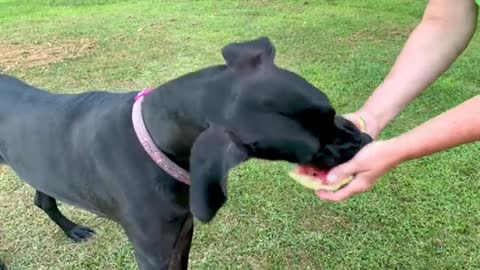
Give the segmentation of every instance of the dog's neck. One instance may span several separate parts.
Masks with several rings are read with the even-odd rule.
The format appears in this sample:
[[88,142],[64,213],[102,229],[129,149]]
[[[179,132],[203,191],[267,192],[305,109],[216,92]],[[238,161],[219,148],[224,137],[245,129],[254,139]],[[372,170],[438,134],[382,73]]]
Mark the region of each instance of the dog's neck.
[[166,83],[156,88],[152,93],[145,97],[142,113],[144,118],[145,123],[151,136],[157,147],[170,157],[172,160],[185,169],[189,169],[189,162],[190,150],[198,135],[208,127],[208,116],[213,112],[220,110],[221,102],[206,102],[209,97],[208,91],[215,91],[210,87],[221,85],[214,80],[225,81],[222,75],[225,68],[224,66],[215,66],[185,75],[175,80]]

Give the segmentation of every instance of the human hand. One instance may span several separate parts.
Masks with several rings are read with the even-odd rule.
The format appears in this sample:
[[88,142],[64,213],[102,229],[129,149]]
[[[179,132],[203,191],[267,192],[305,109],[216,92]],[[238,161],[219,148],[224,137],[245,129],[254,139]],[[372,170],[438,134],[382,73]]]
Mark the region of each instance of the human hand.
[[359,193],[368,191],[380,177],[399,164],[401,160],[395,155],[394,147],[395,143],[393,139],[388,141],[379,141],[373,142],[367,145],[361,150],[357,154],[354,158],[347,162],[332,169],[327,176],[327,182],[334,183],[341,179],[354,175],[354,179],[346,186],[335,192],[320,190],[316,192],[317,196],[322,200],[335,201],[341,201]]

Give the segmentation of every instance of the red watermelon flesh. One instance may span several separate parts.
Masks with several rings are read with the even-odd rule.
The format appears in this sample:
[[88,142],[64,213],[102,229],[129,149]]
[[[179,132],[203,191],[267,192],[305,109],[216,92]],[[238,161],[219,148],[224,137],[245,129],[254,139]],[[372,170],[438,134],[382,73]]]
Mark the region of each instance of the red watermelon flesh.
[[349,183],[354,177],[348,177],[339,181],[334,184],[329,184],[326,180],[327,175],[330,170],[321,170],[310,166],[302,165],[298,165],[295,169],[289,172],[289,176],[305,187],[316,190],[325,189],[323,190],[335,191],[339,189]]
[[327,175],[329,171],[330,170],[321,170],[311,166],[303,165],[298,165],[296,169],[296,172],[302,175],[306,175],[312,177],[323,184],[329,184],[326,180]]

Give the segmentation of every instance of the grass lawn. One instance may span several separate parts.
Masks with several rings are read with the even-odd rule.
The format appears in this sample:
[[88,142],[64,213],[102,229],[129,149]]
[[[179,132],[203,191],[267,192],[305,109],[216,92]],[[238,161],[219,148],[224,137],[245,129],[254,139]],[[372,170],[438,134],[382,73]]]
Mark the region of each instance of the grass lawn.
[[[256,38],[261,35],[269,36],[277,48],[277,63],[300,74],[327,93],[338,112],[345,113],[357,109],[385,75],[406,38],[421,16],[425,1],[402,0],[242,1],[154,1],[87,0],[0,0],[0,71],[20,77],[38,86],[60,92],[76,92],[88,89],[140,89],[157,85],[190,71],[222,62],[220,49],[229,42]],[[191,269],[480,269],[480,144],[476,143],[404,164],[384,177],[372,191],[343,203],[325,203],[287,177],[288,164],[251,161],[234,170],[229,180],[229,201],[211,225],[197,224],[191,255]],[[93,241],[74,245],[33,203],[33,191],[4,166],[0,168],[0,257],[14,270],[73,269],[136,269],[132,249],[119,226],[78,209],[62,204],[63,212],[74,220],[93,227],[98,232]],[[461,59],[423,95],[410,105],[381,135],[385,138],[399,134],[480,92],[480,36],[477,35]]]

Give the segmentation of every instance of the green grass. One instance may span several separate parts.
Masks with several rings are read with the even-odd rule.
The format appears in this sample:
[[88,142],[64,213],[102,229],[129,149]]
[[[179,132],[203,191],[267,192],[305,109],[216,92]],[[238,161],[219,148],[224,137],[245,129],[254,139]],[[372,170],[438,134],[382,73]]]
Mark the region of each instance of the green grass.
[[[48,46],[74,40],[86,39],[95,42],[95,47],[79,57],[32,68],[18,67],[7,71],[36,85],[61,92],[74,92],[94,88],[126,89],[150,87],[201,67],[222,62],[220,50],[226,43],[268,35],[277,47],[277,63],[300,74],[327,93],[339,113],[345,113],[357,109],[385,75],[406,38],[421,16],[424,1],[392,0],[256,1],[143,1],[67,0],[34,1],[26,0],[0,0],[0,43],[21,46]],[[372,191],[345,202],[336,204],[323,202],[285,176],[289,166],[283,163],[248,162],[232,172],[229,182],[229,201],[211,225],[197,224],[191,255],[191,269],[480,269],[480,169],[480,145],[476,143],[404,164],[384,177]],[[33,190],[16,177],[7,167],[0,170],[0,256],[13,270],[68,269],[136,269],[132,249],[122,231],[116,224],[69,206],[61,205],[66,215],[97,230],[98,234],[91,242],[73,245],[42,212],[33,206]],[[410,105],[381,136],[388,137],[399,134],[480,92],[480,42],[478,35],[459,61],[423,95]]]

